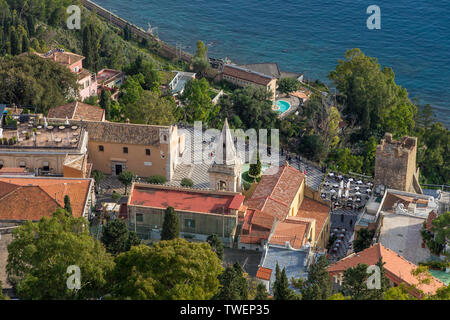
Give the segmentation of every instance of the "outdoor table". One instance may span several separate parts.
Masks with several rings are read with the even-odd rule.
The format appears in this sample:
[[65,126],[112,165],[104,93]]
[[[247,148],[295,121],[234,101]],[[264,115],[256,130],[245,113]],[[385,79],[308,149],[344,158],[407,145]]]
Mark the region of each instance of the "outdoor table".
[[358,179],[357,184],[363,184],[363,183],[360,179],[359,181]]
[[336,247],[339,247],[341,245],[338,243],[336,243]]
[[337,250],[336,246],[335,248],[334,246],[333,251],[336,252]]
[[48,126],[47,129],[49,130],[51,130],[55,127],[51,126]]
[[335,232],[336,232],[340,231],[336,228],[332,230]]
[[37,129],[42,129],[42,126],[39,125],[38,127],[37,125]]
[[58,126],[59,130],[64,130],[65,128],[65,126],[59,126],[59,128]]
[[361,200],[362,199],[358,198],[357,197],[356,202],[360,202]]
[[342,231],[343,232],[347,231],[343,228]]
[[75,126],[72,126],[71,129],[73,130],[75,130],[79,127]]
[[346,236],[342,233],[341,232],[340,236],[342,239]]

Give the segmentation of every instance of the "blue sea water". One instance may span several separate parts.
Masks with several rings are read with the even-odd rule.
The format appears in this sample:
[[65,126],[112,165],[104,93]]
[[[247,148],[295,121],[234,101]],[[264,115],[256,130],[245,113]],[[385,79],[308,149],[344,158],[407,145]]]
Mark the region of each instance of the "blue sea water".
[[[392,67],[396,75],[396,82],[407,89],[411,97],[423,104],[428,103],[434,107],[439,120],[450,127],[450,0],[419,1],[415,0],[344,0],[338,1],[324,0],[171,0],[93,0],[98,4],[137,25],[147,29],[147,23],[158,27],[159,38],[174,45],[179,42],[185,51],[194,53],[196,41],[200,39],[208,45],[210,56],[220,58],[229,57],[234,63],[278,62],[281,70],[305,73],[306,79],[319,79],[328,83],[327,75],[336,65],[338,59],[342,59],[347,49],[361,48],[365,54],[378,58],[381,65]],[[381,30],[369,30],[365,24],[369,15],[365,10],[371,5],[378,5],[381,10]]]

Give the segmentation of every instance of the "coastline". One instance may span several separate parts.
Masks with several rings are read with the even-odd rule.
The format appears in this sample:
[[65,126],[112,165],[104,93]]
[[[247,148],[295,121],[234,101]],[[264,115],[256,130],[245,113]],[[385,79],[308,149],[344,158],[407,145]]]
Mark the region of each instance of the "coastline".
[[[316,68],[314,67],[317,63],[322,64],[321,59],[322,59],[321,55],[314,55],[313,61],[309,62],[311,59],[310,53],[306,52],[306,61],[301,61],[310,69],[304,69],[303,67],[294,69],[286,67],[286,59],[289,55],[287,52],[285,57],[280,60],[277,58],[271,58],[269,57],[274,54],[273,47],[262,47],[265,51],[255,56],[252,54],[252,50],[246,53],[241,51],[247,47],[243,46],[238,46],[239,48],[236,52],[234,51],[234,57],[230,57],[236,64],[248,64],[264,62],[275,62],[284,70],[298,70],[294,73],[299,73],[305,75],[305,80],[313,81],[318,80],[323,83],[325,83],[330,89],[334,88],[331,84],[321,68]],[[396,78],[404,77],[409,77],[398,83],[400,85],[408,91],[411,101],[417,100],[418,105],[431,104],[437,119],[448,129],[450,126],[449,110],[445,101],[450,101],[444,98],[447,95],[441,95],[433,94],[433,90],[436,91],[436,82],[432,83],[426,88],[419,92],[416,84],[419,78],[417,77],[411,78],[408,74],[405,76],[405,72],[412,71],[404,66],[404,62],[400,61],[400,63],[394,64],[396,66]],[[193,54],[182,50],[188,48],[193,49],[193,46],[184,47],[179,45],[182,41],[170,38],[172,43],[178,42],[176,47],[163,40],[158,39],[158,41],[164,48],[162,49],[168,48],[168,50],[162,50],[156,53],[166,58],[171,59],[176,58],[177,52],[188,58],[182,60],[188,63]],[[120,19],[137,30],[135,34],[145,35],[147,38],[152,36],[143,29],[107,10],[94,1],[86,0],[82,0],[83,3],[90,2],[106,11],[110,15],[114,16]],[[383,62],[381,57],[376,56],[379,60],[379,62],[382,67],[391,65],[392,68],[393,63],[387,64]],[[222,54],[215,56],[220,57],[229,56],[222,48],[218,51]],[[332,58],[337,61],[339,57],[337,56]],[[139,17],[138,17],[132,21],[139,21]],[[308,51],[311,47],[306,44]],[[366,53],[370,56],[370,50]],[[238,44],[242,40],[238,40],[237,43]],[[413,83],[408,85],[408,81]],[[167,31],[166,38],[169,34]],[[103,15],[103,19],[107,19]],[[190,31],[194,27],[190,27]],[[154,41],[154,37],[150,38]],[[268,57],[270,58],[260,58],[262,57]],[[330,71],[334,69],[326,69]],[[215,41],[210,42],[215,44]],[[331,64],[328,61],[327,64]]]

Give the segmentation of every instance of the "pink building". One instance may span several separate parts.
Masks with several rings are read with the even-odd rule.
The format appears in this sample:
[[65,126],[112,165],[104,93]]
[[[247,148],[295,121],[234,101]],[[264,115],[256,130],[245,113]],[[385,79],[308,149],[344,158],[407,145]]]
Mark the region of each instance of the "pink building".
[[83,69],[82,61],[86,58],[84,57],[73,53],[67,52],[61,49],[54,49],[45,54],[37,54],[40,56],[47,59],[51,59],[56,62],[64,66],[68,67],[71,71],[77,75],[77,82],[79,86],[79,99],[82,101],[87,98],[91,96],[97,96],[97,79],[95,74],[86,69]]

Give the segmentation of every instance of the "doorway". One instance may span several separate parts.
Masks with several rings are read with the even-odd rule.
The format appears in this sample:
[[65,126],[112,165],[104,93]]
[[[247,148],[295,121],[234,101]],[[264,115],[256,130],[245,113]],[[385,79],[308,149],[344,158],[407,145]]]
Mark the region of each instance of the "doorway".
[[116,164],[115,167],[115,172],[116,176],[120,175],[121,174],[123,170],[123,166],[120,164]]

